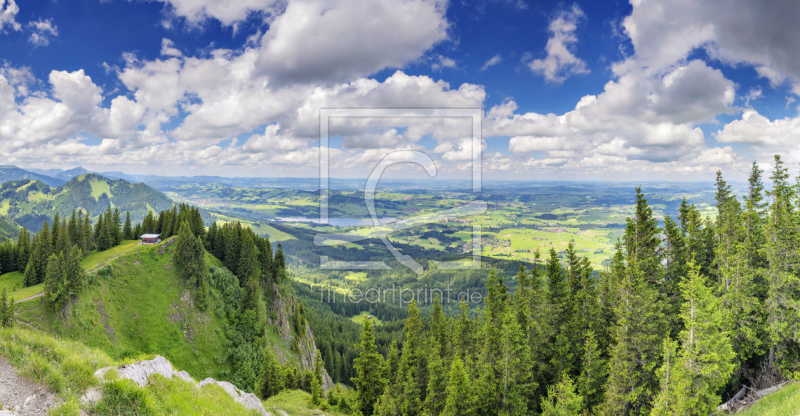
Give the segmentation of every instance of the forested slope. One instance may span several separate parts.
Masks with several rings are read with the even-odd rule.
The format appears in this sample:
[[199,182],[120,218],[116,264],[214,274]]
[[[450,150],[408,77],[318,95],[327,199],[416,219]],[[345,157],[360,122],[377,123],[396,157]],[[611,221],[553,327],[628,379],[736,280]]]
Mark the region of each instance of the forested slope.
[[[800,376],[800,269],[800,193],[778,156],[769,175],[771,187],[765,190],[760,169],[754,163],[747,193],[740,200],[717,172],[717,216],[704,219],[693,205],[683,200],[677,218],[656,219],[642,189],[636,188],[636,207],[609,266],[594,279],[591,264],[570,246],[563,262],[554,249],[540,256],[532,270],[521,268],[515,278],[492,271],[487,286],[487,295],[477,316],[466,302],[459,318],[447,318],[436,298],[430,318],[421,314],[417,305],[412,302],[405,324],[402,349],[393,346],[388,354],[379,354],[371,325],[365,323],[359,357],[354,360],[356,403],[364,415],[520,415],[524,414],[677,415],[708,415],[743,386],[762,388]],[[516,279],[516,290],[512,293],[506,281]]]
[[158,211],[171,209],[174,203],[162,193],[142,183],[132,184],[122,180],[113,180],[94,174],[86,174],[72,179],[64,185],[53,188],[40,181],[27,180],[5,182],[0,187],[0,214],[4,215],[30,230],[39,230],[45,222],[57,213],[63,217],[68,216],[76,209],[85,211],[93,218],[106,211],[109,205],[123,212],[130,212],[134,221],[141,221],[150,210]]

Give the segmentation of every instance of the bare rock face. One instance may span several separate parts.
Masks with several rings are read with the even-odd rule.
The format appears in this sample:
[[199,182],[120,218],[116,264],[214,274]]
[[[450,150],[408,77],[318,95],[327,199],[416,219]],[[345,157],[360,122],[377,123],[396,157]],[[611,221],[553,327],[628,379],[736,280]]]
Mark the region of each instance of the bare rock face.
[[[144,387],[147,383],[148,378],[154,374],[160,374],[166,378],[170,378],[177,374],[172,368],[171,364],[163,357],[158,356],[152,360],[145,360],[137,362],[133,364],[120,366],[117,370],[120,378],[133,380],[139,387]],[[104,380],[105,373],[113,367],[101,368],[95,372],[95,376]]]
[[220,382],[212,378],[208,378],[199,383],[199,387],[209,384],[216,384],[222,388],[237,402],[241,404],[246,408],[250,409],[254,409],[267,416],[271,416],[271,414],[264,409],[262,404],[258,397],[251,393],[244,393],[232,384],[225,381]]
[[[133,364],[120,366],[116,370],[120,378],[131,380],[141,387],[145,386],[149,377],[154,374],[158,374],[166,378],[178,377],[200,388],[208,384],[216,384],[224,390],[237,402],[241,404],[246,408],[255,410],[266,416],[272,416],[264,408],[258,397],[251,393],[244,393],[231,383],[208,378],[199,383],[195,382],[187,372],[173,370],[168,360],[161,356],[157,356],[152,360],[143,360]],[[90,389],[81,399],[82,403],[100,401],[102,396],[98,390]],[[114,367],[107,367],[96,371],[94,375],[103,380],[106,373]]]

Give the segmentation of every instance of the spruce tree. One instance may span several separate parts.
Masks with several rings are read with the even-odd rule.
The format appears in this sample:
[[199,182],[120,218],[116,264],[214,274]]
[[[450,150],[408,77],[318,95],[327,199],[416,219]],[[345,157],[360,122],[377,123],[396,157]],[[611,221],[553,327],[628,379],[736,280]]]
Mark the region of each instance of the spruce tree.
[[587,410],[591,411],[602,402],[605,382],[607,375],[606,364],[593,331],[590,330],[586,333],[583,345],[583,352],[581,372],[577,382],[578,392],[583,399],[584,404]]
[[616,325],[613,331],[614,344],[610,352],[608,381],[606,385],[606,398],[602,408],[604,415],[633,415],[649,412],[653,394],[657,391],[658,385],[655,373],[660,365],[662,338],[667,329],[659,293],[649,280],[641,275],[634,257],[629,255],[634,259],[634,263],[616,271],[624,273],[614,278],[617,282],[617,304],[615,308],[615,317]]
[[353,368],[355,369],[357,376],[351,379],[356,393],[357,409],[364,415],[373,415],[375,408],[375,404],[380,396],[384,386],[384,381],[381,375],[383,358],[377,351],[375,344],[375,338],[373,334],[370,320],[365,320],[362,331],[359,357],[353,361]]
[[15,303],[13,297],[9,300],[7,297],[7,292],[5,287],[0,294],[0,327],[11,328],[13,325],[15,310]]
[[434,337],[431,343],[428,364],[428,370],[430,377],[427,388],[427,396],[424,406],[426,415],[435,416],[442,414],[446,403],[446,395],[447,381],[444,363],[440,354],[441,349],[438,340]]
[[446,393],[446,403],[442,413],[443,416],[476,416],[474,409],[472,391],[472,386],[468,375],[464,367],[464,363],[459,357],[455,357],[451,365]]
[[66,285],[65,284],[64,260],[63,253],[53,254],[48,258],[44,283],[44,293],[47,303],[55,310],[62,306],[65,298]]
[[542,403],[542,416],[578,416],[582,414],[583,404],[583,398],[576,393],[574,384],[571,378],[565,373],[561,373],[561,381],[557,384],[548,387],[548,396]]
[[184,280],[193,284],[199,281],[206,272],[206,268],[204,258],[204,250],[202,244],[194,236],[188,223],[184,222],[181,226],[175,246],[175,252],[174,259],[179,270],[180,275]]
[[240,243],[238,266],[236,270],[236,275],[243,281],[250,278],[256,279],[260,279],[261,268],[258,259],[258,250],[249,233],[244,233]]
[[86,285],[86,277],[85,272],[80,262],[82,257],[80,250],[77,246],[72,246],[64,256],[63,271],[64,273],[65,297],[76,296],[82,292]]
[[727,382],[735,367],[734,362],[735,357],[728,334],[722,329],[724,316],[720,308],[720,302],[699,272],[699,267],[690,262],[689,276],[680,286],[685,301],[681,315],[685,328],[681,335],[681,346],[677,362],[673,363],[671,359],[674,354],[673,347],[669,342],[665,343],[665,352],[664,363],[660,372],[661,378],[661,388],[652,415],[677,415],[698,416],[712,413],[720,401],[718,392]]
[[283,378],[284,378],[282,369],[273,355],[270,350],[270,348],[266,348],[264,355],[264,362],[258,383],[257,394],[263,401],[281,392],[284,387]]
[[83,232],[82,240],[84,244],[80,247],[85,255],[94,249],[94,243],[92,229],[90,220],[88,212],[84,217]]
[[767,193],[771,199],[766,230],[767,239],[766,250],[769,266],[766,272],[768,288],[766,301],[767,327],[770,345],[769,356],[769,363],[781,368],[786,372],[798,370],[797,363],[800,359],[800,316],[797,312],[797,306],[800,301],[800,282],[794,265],[800,263],[800,247],[798,247],[798,231],[793,203],[796,197],[796,188],[788,183],[789,174],[779,156],[775,155],[775,167],[772,175],[773,189]]

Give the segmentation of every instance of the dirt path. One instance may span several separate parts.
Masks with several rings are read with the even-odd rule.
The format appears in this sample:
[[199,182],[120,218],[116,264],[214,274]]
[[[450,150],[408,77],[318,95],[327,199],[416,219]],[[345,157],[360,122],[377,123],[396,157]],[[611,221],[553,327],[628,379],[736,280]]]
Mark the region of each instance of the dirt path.
[[57,405],[60,400],[47,388],[33,383],[19,375],[15,369],[4,359],[0,357],[0,404],[3,409],[12,411],[11,415],[28,416],[33,416],[46,415],[49,408]]
[[20,303],[29,300],[37,298],[43,296],[43,292],[41,292],[39,293],[16,301],[13,303]]
[[128,252],[123,252],[115,255],[104,260],[98,265],[95,267],[91,269],[86,271],[87,274],[92,273],[97,271],[101,268],[106,265],[113,260],[114,260],[124,255],[129,254]]

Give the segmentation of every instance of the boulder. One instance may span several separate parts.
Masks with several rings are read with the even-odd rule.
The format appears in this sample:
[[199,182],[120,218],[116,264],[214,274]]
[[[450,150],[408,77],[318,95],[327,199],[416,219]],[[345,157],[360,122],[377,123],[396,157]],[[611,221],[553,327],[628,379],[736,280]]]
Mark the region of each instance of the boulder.
[[[177,377],[200,388],[209,384],[217,384],[235,400],[246,408],[255,410],[265,416],[272,416],[264,408],[258,397],[251,393],[245,393],[229,382],[223,381],[221,382],[209,377],[198,384],[186,371],[174,371],[168,360],[161,356],[157,356],[153,359],[140,361],[133,364],[125,365],[115,368],[120,378],[131,380],[141,387],[146,386],[148,378],[152,375],[158,374],[166,378]],[[101,399],[102,395],[98,389],[90,389],[81,399],[82,403],[96,402]],[[106,373],[114,367],[108,367],[97,370],[94,375],[103,380]]]

